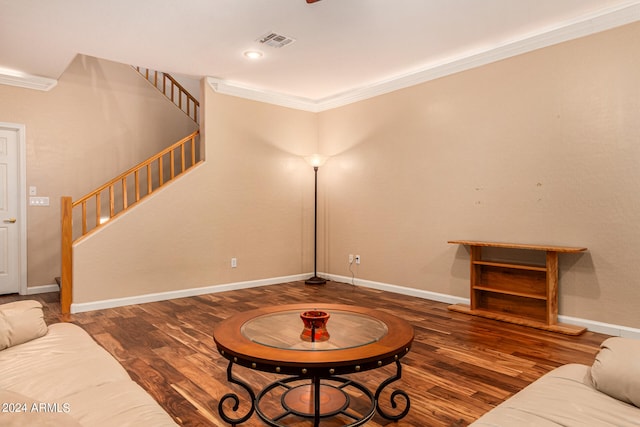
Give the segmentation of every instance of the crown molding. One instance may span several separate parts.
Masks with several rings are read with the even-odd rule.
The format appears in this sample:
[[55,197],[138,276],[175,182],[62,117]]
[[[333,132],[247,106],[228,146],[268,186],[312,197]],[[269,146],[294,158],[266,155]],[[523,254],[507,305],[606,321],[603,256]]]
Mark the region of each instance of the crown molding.
[[58,81],[55,79],[31,75],[23,73],[15,73],[1,72],[0,70],[0,84],[44,91],[49,91],[57,85]]
[[317,112],[321,111],[317,102],[309,98],[299,97],[264,90],[247,86],[237,83],[212,77],[207,77],[207,82],[214,91],[219,93],[247,99],[281,106],[306,111]]
[[522,54],[624,25],[640,20],[640,0],[631,0],[623,5],[594,14],[581,17],[557,27],[547,28],[541,31],[487,50],[470,52],[463,56],[450,59],[444,62],[429,65],[415,72],[397,76],[366,86],[320,99],[303,98],[254,88],[230,81],[210,77],[206,80],[216,92],[248,99],[311,112],[319,112],[339,107],[464,71]]

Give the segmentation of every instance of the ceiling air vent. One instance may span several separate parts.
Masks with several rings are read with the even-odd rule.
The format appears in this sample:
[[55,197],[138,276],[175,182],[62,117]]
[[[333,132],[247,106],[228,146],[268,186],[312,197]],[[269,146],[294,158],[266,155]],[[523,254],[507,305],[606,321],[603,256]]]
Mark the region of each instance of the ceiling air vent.
[[265,44],[272,47],[279,48],[283,47],[292,43],[295,42],[295,39],[282,35],[273,32],[269,32],[258,39],[257,41],[262,44]]

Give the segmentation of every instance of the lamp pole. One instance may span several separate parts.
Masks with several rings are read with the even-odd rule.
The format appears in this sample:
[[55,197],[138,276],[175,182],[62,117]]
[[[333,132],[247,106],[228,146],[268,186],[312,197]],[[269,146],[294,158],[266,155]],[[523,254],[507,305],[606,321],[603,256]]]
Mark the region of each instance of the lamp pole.
[[317,178],[318,166],[314,164],[314,174],[315,178],[314,191],[314,275],[310,278],[305,281],[306,284],[315,285],[321,285],[326,283],[325,279],[317,276],[317,182]]

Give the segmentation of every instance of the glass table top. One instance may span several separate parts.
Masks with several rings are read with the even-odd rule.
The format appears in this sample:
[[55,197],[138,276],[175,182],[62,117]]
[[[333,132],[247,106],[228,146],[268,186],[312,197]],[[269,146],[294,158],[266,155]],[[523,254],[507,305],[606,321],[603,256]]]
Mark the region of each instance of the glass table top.
[[312,309],[326,311],[330,316],[326,325],[329,336],[328,340],[317,342],[309,342],[301,338],[301,334],[305,328],[300,315],[303,311],[299,310],[284,311],[262,315],[249,320],[242,325],[241,330],[242,335],[251,341],[259,344],[280,349],[320,351],[340,350],[368,345],[382,339],[388,332],[387,326],[384,322],[364,314],[341,310],[324,309],[320,306]]

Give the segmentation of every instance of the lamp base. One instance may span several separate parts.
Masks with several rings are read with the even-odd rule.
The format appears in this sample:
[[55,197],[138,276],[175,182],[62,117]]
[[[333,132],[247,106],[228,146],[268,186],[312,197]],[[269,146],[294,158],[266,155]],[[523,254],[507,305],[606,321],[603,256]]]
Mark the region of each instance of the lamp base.
[[327,280],[323,278],[316,276],[314,276],[310,278],[306,280],[305,279],[305,284],[314,285],[319,285],[326,284]]

